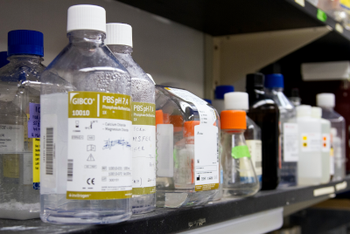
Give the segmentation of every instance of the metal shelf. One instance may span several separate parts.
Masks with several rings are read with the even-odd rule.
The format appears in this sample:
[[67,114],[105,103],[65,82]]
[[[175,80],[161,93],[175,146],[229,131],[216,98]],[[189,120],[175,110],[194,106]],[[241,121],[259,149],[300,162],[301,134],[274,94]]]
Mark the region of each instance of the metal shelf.
[[298,211],[320,201],[334,197],[336,193],[350,190],[350,175],[344,180],[316,186],[300,186],[261,192],[252,197],[236,199],[223,199],[203,206],[179,209],[173,209],[157,208],[156,211],[146,214],[132,217],[129,221],[117,224],[103,225],[54,225],[44,223],[37,219],[23,221],[9,220],[0,220],[0,232],[7,232],[12,233],[13,230],[21,230],[25,233],[116,233],[171,233],[192,230],[199,227],[206,227],[210,225],[237,219],[261,212],[267,211],[278,208],[284,208],[285,215]]

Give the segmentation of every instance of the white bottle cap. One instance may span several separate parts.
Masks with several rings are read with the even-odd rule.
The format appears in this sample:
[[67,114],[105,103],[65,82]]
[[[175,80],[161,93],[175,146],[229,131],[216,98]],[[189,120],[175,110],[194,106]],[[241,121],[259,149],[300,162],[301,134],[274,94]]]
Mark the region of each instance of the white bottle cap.
[[319,107],[312,107],[311,112],[311,116],[314,118],[318,118],[318,119],[322,117],[322,109]]
[[224,94],[224,106],[225,110],[243,110],[247,111],[249,108],[249,103],[248,94],[245,92],[230,92]]
[[108,23],[106,27],[107,30],[105,44],[108,45],[126,45],[131,47],[133,46],[132,39],[132,28],[130,25],[121,23]]
[[332,108],[335,107],[335,95],[332,93],[319,93],[321,94],[317,94],[316,97],[317,106],[324,107],[328,107]]
[[297,117],[310,117],[311,115],[311,106],[307,105],[301,105],[296,107]]
[[67,32],[78,30],[90,30],[106,32],[106,12],[104,8],[99,6],[93,5],[83,4],[75,5],[68,8],[67,28]]

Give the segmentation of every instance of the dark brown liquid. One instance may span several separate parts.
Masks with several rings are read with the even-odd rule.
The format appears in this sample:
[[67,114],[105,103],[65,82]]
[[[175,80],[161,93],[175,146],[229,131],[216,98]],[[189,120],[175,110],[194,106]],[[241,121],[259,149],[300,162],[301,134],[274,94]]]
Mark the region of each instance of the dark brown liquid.
[[280,178],[279,169],[280,168],[279,161],[279,127],[278,123],[279,119],[279,112],[278,107],[273,101],[267,97],[259,90],[257,94],[254,90],[253,93],[249,93],[249,101],[250,107],[248,115],[261,129],[262,143],[262,190],[270,190],[274,189],[278,186]]

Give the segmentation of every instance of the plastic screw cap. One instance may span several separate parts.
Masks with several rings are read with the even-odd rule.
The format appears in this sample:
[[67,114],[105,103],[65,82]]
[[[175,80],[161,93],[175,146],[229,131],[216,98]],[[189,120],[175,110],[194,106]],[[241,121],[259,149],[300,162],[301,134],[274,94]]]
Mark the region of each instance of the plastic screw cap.
[[249,108],[248,94],[245,92],[229,92],[231,93],[226,93],[224,96],[224,102],[225,110],[242,110],[247,111]]
[[67,26],[67,32],[78,30],[90,30],[106,32],[106,12],[104,8],[99,6],[86,4],[79,4],[81,5],[76,5],[69,7],[68,11]]
[[164,122],[163,111],[161,110],[156,110],[155,115],[156,125],[161,124],[165,123]]
[[335,107],[335,95],[332,93],[321,93],[316,95],[316,100],[317,106],[324,107],[332,108]]
[[246,112],[241,110],[225,110],[221,112],[221,129],[238,129],[242,130],[246,129]]
[[322,109],[319,107],[312,107],[311,112],[311,116],[314,118],[321,118],[322,116]]
[[15,31],[10,31],[8,34],[8,56],[15,55],[23,54],[32,55],[37,55],[43,57],[44,53],[43,40],[43,33],[39,32],[40,31],[26,30],[13,30]]
[[132,34],[132,28],[130,25],[121,23],[108,23],[106,26],[106,37],[105,44],[108,45],[124,45],[128,46],[133,47]]
[[3,51],[1,52],[0,53],[0,68],[4,66],[10,62],[7,60],[7,51]]
[[264,75],[261,73],[255,73],[251,74],[247,74],[246,79],[246,88],[263,88],[264,86]]
[[311,115],[311,106],[307,105],[301,105],[296,107],[297,117],[310,117]]
[[268,88],[272,89],[273,88],[284,88],[284,78],[282,74],[270,74],[265,76],[265,87]]
[[215,99],[224,99],[224,94],[228,93],[229,92],[233,92],[234,90],[234,86],[230,85],[219,85],[221,86],[217,86],[215,90]]

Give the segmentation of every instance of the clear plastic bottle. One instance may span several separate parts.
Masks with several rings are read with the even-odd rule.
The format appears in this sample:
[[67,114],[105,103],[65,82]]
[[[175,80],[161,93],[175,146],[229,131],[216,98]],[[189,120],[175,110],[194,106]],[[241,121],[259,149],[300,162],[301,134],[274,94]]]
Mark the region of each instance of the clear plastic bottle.
[[322,107],[322,118],[329,120],[331,123],[331,128],[337,130],[332,132],[337,135],[332,135],[331,139],[337,142],[331,142],[331,145],[334,145],[334,173],[333,180],[340,180],[344,178],[346,173],[346,166],[345,168],[346,159],[345,155],[346,151],[345,146],[346,148],[346,138],[345,134],[346,128],[345,119],[341,115],[334,111],[335,103],[335,95],[331,93],[322,93],[316,95],[317,106]]
[[133,214],[146,213],[155,209],[156,198],[155,194],[156,184],[156,172],[155,147],[156,149],[155,136],[156,132],[155,127],[155,86],[153,82],[137,63],[133,59],[131,54],[133,50],[132,37],[132,29],[130,25],[118,23],[107,23],[107,34],[105,43],[110,49],[116,57],[127,70],[131,77],[132,106],[133,136],[132,146],[133,150],[133,187],[132,208]]
[[296,115],[294,106],[287,98],[283,93],[284,85],[284,78],[282,74],[270,74],[265,76],[265,81],[266,95],[271,96],[278,106],[280,115],[279,116],[279,128],[280,132],[279,145],[280,149],[279,150],[281,162],[281,172],[280,176],[281,178],[279,186],[293,186],[297,184],[297,169],[298,153],[297,126],[295,118]]
[[[220,183],[220,158],[219,129],[220,123],[218,113],[205,101],[186,90],[171,87],[167,87],[156,85],[156,105],[157,111],[162,110],[163,113],[170,115],[170,123],[157,124],[157,206],[161,207],[176,208],[187,206],[191,206],[202,205],[213,199],[218,199],[218,194],[221,188]],[[175,130],[177,127],[182,133],[182,137]],[[182,118],[182,123],[175,126],[175,122],[179,121]],[[175,117],[176,121],[171,116],[180,116],[183,118]]]
[[132,159],[131,142],[132,138],[131,133],[132,128],[131,115],[131,81],[128,73],[111,52],[104,44],[106,28],[106,16],[104,8],[93,5],[75,5],[68,8],[68,21],[67,28],[69,44],[54,60],[42,74],[41,109],[41,132],[42,140],[41,165],[41,218],[44,222],[61,223],[114,223],[126,220],[131,217],[132,176],[131,171]]
[[224,173],[223,190],[223,197],[241,197],[254,195],[259,189],[259,182],[256,176],[248,147],[245,142],[244,133],[247,125],[246,122],[246,112],[241,110],[225,110],[221,112],[222,146],[222,165]]
[[296,119],[298,124],[299,146],[298,174],[298,185],[316,185],[322,183],[322,169],[321,142],[321,124],[318,120],[311,117],[311,106],[305,105],[301,105],[296,108],[297,113],[297,117]]
[[293,88],[291,92],[291,97],[288,98],[291,103],[296,107],[300,105],[301,105],[301,99],[299,95],[299,89],[297,88]]
[[0,109],[1,141],[4,142],[0,151],[2,155],[0,159],[2,167],[6,168],[0,177],[0,218],[27,219],[34,218],[39,216],[39,177],[38,170],[33,172],[33,159],[37,159],[36,155],[32,150],[38,149],[37,144],[40,140],[40,104],[40,86],[39,77],[45,68],[41,63],[43,54],[43,35],[41,32],[26,30],[15,30],[8,33],[8,51],[10,63],[0,69],[0,90],[1,94],[0,101]]
[[331,126],[330,121],[325,119],[321,118],[322,114],[322,109],[319,107],[312,107],[312,114],[311,112],[312,117],[320,121],[321,125],[321,143],[322,171],[322,176],[321,183],[328,183],[330,180],[330,149],[331,145],[330,140],[330,136]]
[[[259,126],[251,119],[246,115],[246,122],[247,124],[246,129],[244,132],[244,136],[246,144],[248,147],[255,172],[261,188],[262,172],[262,149],[261,134],[261,130]],[[224,97],[225,101],[225,110],[242,110],[247,112],[249,108],[249,103],[248,94],[244,92],[229,92],[231,93],[226,93]]]
[[8,54],[7,56],[7,51],[1,51],[0,54],[0,68],[8,64],[10,62],[7,60]]
[[264,87],[264,75],[259,73],[248,74],[246,78],[246,90],[249,96],[249,107],[248,116],[261,128],[262,150],[262,190],[269,190],[274,189],[278,186],[280,178],[279,171],[280,166],[279,157],[279,109],[275,102],[265,94]]
[[40,211],[40,199],[39,184],[40,180],[38,167],[35,167],[33,172],[33,164],[36,164],[35,160],[39,159],[36,150],[40,150],[40,76],[45,68],[42,64],[43,50],[43,35],[41,32],[28,30],[16,30],[8,32],[8,58],[10,63],[0,69],[0,139],[1,143],[0,150],[0,218],[21,219],[29,219],[39,217]]
[[224,96],[225,94],[230,92],[234,92],[234,86],[228,85],[218,85],[220,86],[216,86],[215,93],[215,97],[212,102],[213,107],[219,112],[217,113],[221,113],[221,111],[225,110],[224,101]]

